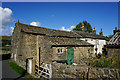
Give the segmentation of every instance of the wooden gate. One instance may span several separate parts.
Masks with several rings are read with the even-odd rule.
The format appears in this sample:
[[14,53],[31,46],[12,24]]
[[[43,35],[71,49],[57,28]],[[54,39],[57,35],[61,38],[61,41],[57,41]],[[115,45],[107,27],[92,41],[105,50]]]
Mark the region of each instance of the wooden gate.
[[35,68],[35,74],[39,77],[41,78],[42,77],[49,79],[52,78],[52,68],[51,64],[42,63],[41,62],[39,67],[36,63]]

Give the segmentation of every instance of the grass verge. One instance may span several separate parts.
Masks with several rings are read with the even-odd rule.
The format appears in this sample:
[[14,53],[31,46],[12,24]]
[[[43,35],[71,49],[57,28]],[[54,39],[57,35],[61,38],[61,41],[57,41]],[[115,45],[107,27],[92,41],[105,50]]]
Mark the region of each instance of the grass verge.
[[7,54],[11,53],[11,51],[5,50],[0,50],[0,54]]
[[28,78],[33,78],[30,74],[26,72],[23,68],[19,66],[14,62],[10,60],[8,63],[9,66],[18,74],[23,77]]

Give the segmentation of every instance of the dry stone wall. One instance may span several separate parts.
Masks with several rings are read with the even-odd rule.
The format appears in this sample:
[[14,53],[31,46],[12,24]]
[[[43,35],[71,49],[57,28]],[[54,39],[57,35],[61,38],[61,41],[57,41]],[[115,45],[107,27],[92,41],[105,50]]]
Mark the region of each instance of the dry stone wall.
[[52,64],[53,75],[52,73],[54,79],[55,78],[81,78],[88,79],[86,78],[93,79],[120,79],[120,70],[119,69],[115,69],[103,68],[89,68],[89,69],[88,71],[88,67],[78,65],[76,66],[71,65],[69,66],[65,64],[55,63]]

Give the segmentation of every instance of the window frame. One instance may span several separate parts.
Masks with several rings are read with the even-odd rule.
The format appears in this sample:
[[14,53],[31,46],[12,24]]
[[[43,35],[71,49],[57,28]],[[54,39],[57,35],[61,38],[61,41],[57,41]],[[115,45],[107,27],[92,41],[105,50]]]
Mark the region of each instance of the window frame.
[[64,53],[63,52],[63,49],[57,49],[57,53],[60,54]]

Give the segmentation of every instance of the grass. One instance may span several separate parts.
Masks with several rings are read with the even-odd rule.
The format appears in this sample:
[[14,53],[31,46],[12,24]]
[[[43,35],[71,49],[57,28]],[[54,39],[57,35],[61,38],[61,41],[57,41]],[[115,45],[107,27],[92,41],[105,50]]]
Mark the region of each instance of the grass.
[[7,54],[11,53],[11,51],[5,50],[0,50],[0,54]]
[[30,74],[25,71],[26,70],[16,64],[15,62],[11,61],[9,61],[8,64],[16,73],[23,77],[28,78],[33,78]]

